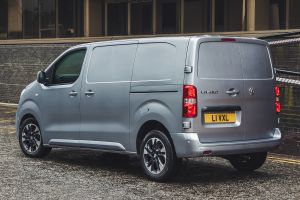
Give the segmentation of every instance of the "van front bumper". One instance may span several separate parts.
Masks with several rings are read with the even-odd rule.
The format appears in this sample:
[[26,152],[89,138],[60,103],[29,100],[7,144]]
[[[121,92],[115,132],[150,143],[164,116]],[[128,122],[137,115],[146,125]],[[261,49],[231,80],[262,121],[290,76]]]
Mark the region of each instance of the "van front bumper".
[[177,157],[195,157],[211,155],[212,156],[217,156],[237,154],[241,154],[257,152],[267,152],[279,146],[281,142],[281,133],[277,127],[272,138],[264,139],[251,140],[239,141],[228,142],[208,143],[201,143],[198,137],[198,133],[172,133],[171,136],[174,144]]

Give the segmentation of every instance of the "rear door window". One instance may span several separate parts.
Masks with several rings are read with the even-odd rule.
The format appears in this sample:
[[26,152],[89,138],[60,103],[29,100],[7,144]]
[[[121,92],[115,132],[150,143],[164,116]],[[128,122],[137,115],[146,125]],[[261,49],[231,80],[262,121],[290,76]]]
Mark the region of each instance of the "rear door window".
[[272,70],[268,51],[267,47],[263,45],[244,43],[232,42],[228,43],[222,42],[207,42],[200,45],[198,64],[198,75],[200,78],[219,79],[263,79],[272,78]]
[[254,44],[244,44],[239,47],[242,59],[241,58],[244,73],[244,77],[247,79],[261,79],[272,78],[272,71],[270,59],[268,51],[266,47],[266,46]]

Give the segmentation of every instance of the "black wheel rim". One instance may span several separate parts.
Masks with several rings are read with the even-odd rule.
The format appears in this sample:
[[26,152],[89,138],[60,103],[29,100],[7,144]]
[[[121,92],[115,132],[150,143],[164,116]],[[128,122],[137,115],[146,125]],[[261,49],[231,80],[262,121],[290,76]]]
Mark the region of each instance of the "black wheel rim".
[[22,131],[22,144],[24,148],[28,153],[32,153],[36,152],[39,148],[41,144],[41,135],[39,127],[37,125],[30,123],[25,126]]
[[166,149],[164,144],[159,138],[153,137],[146,142],[146,143],[144,147],[143,154],[143,158],[144,164],[148,171],[153,174],[158,174],[162,172],[166,165],[166,158],[167,160]]

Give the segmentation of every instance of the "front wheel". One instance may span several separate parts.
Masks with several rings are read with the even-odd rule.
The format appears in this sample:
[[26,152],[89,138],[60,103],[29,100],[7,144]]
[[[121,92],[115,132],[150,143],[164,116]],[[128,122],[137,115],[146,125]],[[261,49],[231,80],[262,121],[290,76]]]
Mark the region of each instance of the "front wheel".
[[150,180],[158,181],[161,182],[167,180],[175,171],[177,163],[177,159],[174,150],[170,141],[166,135],[162,132],[157,130],[152,130],[145,136],[140,147],[140,156],[141,164],[145,173]]
[[240,155],[236,155],[232,156],[229,158],[228,159],[233,167],[239,171],[246,172],[250,172],[255,170],[259,168],[263,165],[266,160],[267,156],[267,152],[261,152],[259,153],[255,153]]
[[44,147],[43,144],[42,136],[40,128],[38,122],[33,118],[26,118],[21,124],[19,128],[19,134],[20,132],[19,139],[19,143],[22,150],[25,155],[31,157],[42,157],[46,155],[51,151],[51,147]]

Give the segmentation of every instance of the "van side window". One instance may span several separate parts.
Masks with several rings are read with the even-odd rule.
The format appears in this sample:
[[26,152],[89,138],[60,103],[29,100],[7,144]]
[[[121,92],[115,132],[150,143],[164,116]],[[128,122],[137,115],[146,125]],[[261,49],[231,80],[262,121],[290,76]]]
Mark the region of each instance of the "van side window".
[[150,80],[155,80],[172,79],[176,74],[176,47],[170,44],[166,43],[148,43],[144,44],[139,44],[136,57],[133,76],[133,81]]
[[69,53],[68,53],[64,56],[57,62],[54,64],[53,69],[52,77],[50,77],[50,84],[70,84],[76,81],[78,78],[80,74],[86,52],[86,49],[79,49],[81,50],[76,50]]
[[96,47],[93,51],[87,75],[87,81],[91,83],[100,82],[107,82],[126,81],[130,81],[131,79],[133,64],[135,56],[137,45],[135,44],[122,45],[104,46]]

